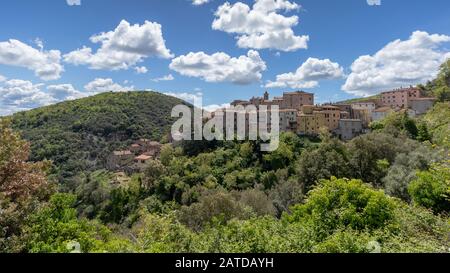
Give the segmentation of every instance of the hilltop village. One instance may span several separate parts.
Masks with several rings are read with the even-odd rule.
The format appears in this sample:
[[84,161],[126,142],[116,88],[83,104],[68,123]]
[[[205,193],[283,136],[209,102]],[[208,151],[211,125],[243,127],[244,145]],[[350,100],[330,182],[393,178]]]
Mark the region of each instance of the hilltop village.
[[[236,100],[231,103],[232,107],[254,105],[258,110],[262,105],[266,106],[269,112],[272,106],[277,105],[279,109],[280,123],[280,132],[292,132],[299,135],[314,136],[319,134],[324,128],[345,142],[369,131],[369,123],[383,119],[393,112],[404,111],[412,118],[426,113],[433,105],[436,99],[428,97],[423,97],[420,88],[410,87],[383,92],[378,99],[359,100],[351,103],[341,103],[316,105],[314,95],[303,91],[285,92],[282,97],[274,97],[271,101],[269,92],[264,93],[263,97],[254,97],[249,100]],[[163,145],[158,142],[146,139],[140,139],[125,150],[113,152],[108,159],[107,166],[109,170],[131,172],[142,171],[148,161],[154,159],[158,159]],[[219,111],[228,111],[224,108],[216,111],[213,115]]]
[[[264,97],[254,97],[247,101],[241,100],[236,100],[231,103],[232,107],[254,105],[258,108],[263,105],[269,109],[274,105],[279,106],[280,124],[280,132],[292,132],[302,135],[318,135],[322,129],[326,129],[344,141],[350,140],[361,134],[368,132],[370,123],[376,121],[382,120],[392,112],[406,111],[409,116],[414,117],[424,114],[432,107],[436,99],[429,97],[423,97],[420,89],[412,86],[407,88],[401,88],[381,93],[380,98],[376,99],[360,100],[350,103],[341,103],[317,105],[314,102],[314,94],[302,91],[290,92],[285,92],[282,97],[275,97],[271,100],[268,92],[265,92]],[[228,109],[221,109],[218,111],[225,111]]]

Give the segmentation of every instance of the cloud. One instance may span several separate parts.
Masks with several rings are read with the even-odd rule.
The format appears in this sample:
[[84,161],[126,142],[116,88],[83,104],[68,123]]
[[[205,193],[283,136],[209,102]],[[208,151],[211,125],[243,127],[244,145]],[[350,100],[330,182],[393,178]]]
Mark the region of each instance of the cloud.
[[95,93],[106,92],[111,92],[130,91],[134,90],[134,86],[123,86],[114,82],[112,79],[108,78],[96,78],[96,79],[90,82],[84,86],[85,90],[89,92]]
[[450,52],[442,47],[442,45],[450,42],[450,36],[434,34],[431,35],[426,32],[420,31],[416,31],[410,36],[408,40],[403,41],[399,39],[390,43],[373,55],[360,56],[351,66],[352,71],[342,89],[348,93],[360,96],[369,96],[380,92],[381,91],[407,85],[412,85],[425,82],[434,78],[438,71],[439,67],[446,59],[450,57]]
[[66,0],[67,4],[71,6],[77,5],[76,6],[82,5],[81,4],[81,0]]
[[367,0],[367,4],[371,6],[380,6],[381,4],[381,0]]
[[258,52],[253,50],[249,50],[246,56],[241,56],[237,58],[233,58],[222,52],[214,53],[213,55],[209,55],[203,52],[190,53],[173,59],[170,65],[170,69],[176,71],[182,75],[192,77],[197,77],[202,79],[207,82],[211,82],[215,83],[220,82],[232,82],[230,83],[245,85],[260,81],[262,77],[261,73],[267,69],[265,62],[261,58]]
[[149,71],[148,70],[145,66],[140,66],[142,67],[136,67],[134,68],[136,72],[136,73],[141,74],[145,74]]
[[242,2],[238,2],[233,5],[227,2],[219,7],[215,14],[216,18],[213,22],[212,27],[214,30],[218,30],[237,35],[237,45],[241,48],[266,49],[274,49],[284,51],[295,51],[299,49],[306,49],[308,46],[309,36],[296,36],[292,28],[298,24],[299,20],[298,16],[293,16],[287,17],[276,12],[281,11],[290,11],[297,10],[301,7],[295,3],[284,0],[256,0],[252,8]]
[[60,84],[58,85],[51,85],[47,86],[47,89],[52,97],[60,101],[67,100],[73,100],[85,97],[94,94],[87,92],[82,92],[75,89],[72,85],[73,84]]
[[22,67],[34,71],[35,75],[41,79],[46,81],[59,79],[65,68],[60,64],[61,56],[60,51],[56,50],[45,51],[44,49],[39,50],[19,41],[20,40],[11,39],[0,43],[0,64]]
[[71,84],[59,84],[46,86],[41,83],[35,84],[30,81],[17,79],[7,80],[0,82],[0,116],[10,115],[20,111],[24,111],[64,101],[78,99],[104,92],[115,91],[134,90],[133,86],[127,88],[113,82],[112,79],[96,79],[85,86],[86,91],[79,91]]
[[162,34],[162,27],[160,24],[147,21],[142,25],[137,24],[132,25],[123,19],[114,31],[106,32],[95,35],[90,38],[91,42],[101,44],[100,48],[94,53],[91,47],[84,47],[64,55],[64,60],[69,63],[76,65],[88,65],[92,69],[120,70],[122,69],[126,70],[149,57],[172,58],[173,56],[168,48],[166,48],[165,41]]
[[43,91],[42,90],[43,84],[33,84],[32,82],[23,80],[16,79],[12,79],[5,82],[0,86],[0,115],[8,115],[20,111],[27,110],[38,107],[51,104],[57,102],[57,100],[49,94]]
[[228,103],[224,103],[226,104],[217,105],[219,104],[214,104],[203,107],[204,110],[209,112],[213,112],[217,110],[226,108],[230,108],[231,105]]
[[192,0],[192,4],[195,5],[202,5],[207,3],[211,1],[209,0]]
[[167,92],[166,91],[165,95],[175,97],[188,102],[192,104],[194,104],[194,102],[198,102],[198,101],[202,100],[203,95],[201,92],[193,93],[181,92],[183,93]]
[[158,78],[153,79],[151,80],[155,82],[166,81],[173,81],[175,79],[172,74],[171,74]]
[[287,73],[276,76],[276,81],[270,81],[266,84],[266,88],[290,88],[294,89],[309,88],[313,88],[318,86],[320,80],[326,80],[342,78],[344,75],[343,68],[339,64],[332,61],[328,59],[321,60],[316,58],[309,58],[306,62],[301,65],[294,73]]
[[6,81],[7,78],[5,76],[1,75],[0,76],[0,82],[2,82]]

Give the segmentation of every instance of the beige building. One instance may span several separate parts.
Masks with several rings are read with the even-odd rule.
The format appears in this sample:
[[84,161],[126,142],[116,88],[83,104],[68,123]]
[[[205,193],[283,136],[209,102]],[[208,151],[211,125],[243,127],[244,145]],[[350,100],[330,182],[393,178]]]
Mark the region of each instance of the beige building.
[[301,91],[297,91],[293,92],[285,92],[282,97],[276,97],[272,100],[270,100],[270,96],[268,92],[265,92],[263,97],[254,97],[247,101],[245,100],[236,100],[231,103],[231,106],[243,106],[245,107],[249,105],[254,105],[258,108],[263,105],[268,106],[269,110],[272,105],[277,105],[281,109],[293,109],[300,110],[301,107],[305,105],[314,105],[314,94]]
[[331,131],[336,130],[339,126],[340,114],[340,110],[338,107],[334,106],[326,106],[328,105],[317,108],[319,112],[320,111],[324,113],[326,127]]
[[297,117],[297,133],[303,135],[319,135],[321,128],[326,128],[327,124],[325,114],[320,107],[312,106],[307,105],[302,107],[300,112]]

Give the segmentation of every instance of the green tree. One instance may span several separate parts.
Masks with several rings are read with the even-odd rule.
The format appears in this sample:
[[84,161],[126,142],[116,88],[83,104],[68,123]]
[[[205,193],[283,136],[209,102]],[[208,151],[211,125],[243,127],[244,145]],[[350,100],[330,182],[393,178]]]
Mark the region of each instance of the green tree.
[[66,253],[75,250],[71,247],[79,244],[81,252],[95,252],[101,250],[110,235],[110,231],[105,227],[99,223],[91,222],[86,219],[78,219],[76,210],[74,207],[76,203],[76,196],[67,194],[56,194],[51,197],[49,204],[45,206],[35,213],[31,215],[24,229],[27,251],[33,253]]
[[349,174],[348,155],[348,151],[345,145],[337,139],[330,139],[324,142],[317,148],[312,148],[307,150],[301,154],[296,169],[299,181],[302,183],[306,191],[310,190],[320,179],[329,179],[333,176],[340,177],[347,177]]
[[417,174],[417,179],[412,182],[409,187],[409,192],[414,202],[420,205],[433,210],[435,213],[450,212],[450,169],[449,164],[436,164],[428,171],[422,171]]
[[47,179],[46,174],[50,166],[50,162],[40,162],[34,163],[28,162],[29,152],[29,144],[21,139],[18,134],[13,132],[10,128],[10,123],[4,119],[0,119],[0,251],[15,252],[22,251],[23,247],[21,242],[22,230],[23,225],[28,215],[34,212],[41,202],[46,201],[48,197],[53,190],[51,185]]
[[383,227],[386,223],[394,218],[395,201],[384,195],[383,191],[378,191],[359,180],[338,179],[334,178],[333,179],[324,181],[315,189],[308,194],[308,200],[306,204],[294,206],[290,215],[285,215],[285,219],[292,223],[305,223],[314,229],[316,234],[317,238],[321,239],[325,238],[340,228],[344,227],[362,231],[367,229],[372,230]]

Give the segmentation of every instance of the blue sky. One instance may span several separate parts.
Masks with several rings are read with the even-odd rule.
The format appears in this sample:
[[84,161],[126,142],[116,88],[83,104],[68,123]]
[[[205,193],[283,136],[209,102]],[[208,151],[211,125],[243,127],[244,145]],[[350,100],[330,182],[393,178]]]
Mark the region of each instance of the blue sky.
[[274,97],[286,91],[299,89],[315,93],[319,103],[374,94],[401,85],[416,84],[435,76],[439,63],[450,57],[450,3],[446,0],[382,0],[380,5],[369,5],[367,0],[252,0],[228,1],[212,0],[200,5],[194,5],[192,0],[83,0],[70,6],[66,0],[16,0],[2,2],[0,24],[0,116],[60,101],[95,94],[110,89],[118,91],[125,89],[154,90],[186,97],[203,94],[204,105],[221,105],[230,101],[260,95],[267,89]]

